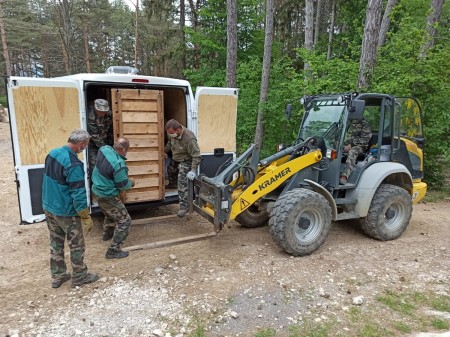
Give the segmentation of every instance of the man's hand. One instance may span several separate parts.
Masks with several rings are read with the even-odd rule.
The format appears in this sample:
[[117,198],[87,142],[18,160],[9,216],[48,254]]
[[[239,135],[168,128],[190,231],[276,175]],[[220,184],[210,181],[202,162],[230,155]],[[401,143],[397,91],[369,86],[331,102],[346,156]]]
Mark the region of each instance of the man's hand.
[[131,187],[134,187],[135,185],[135,179],[133,178],[129,178],[129,179],[131,182]]
[[348,144],[344,147],[344,152],[349,152],[351,148],[351,146],[352,145]]
[[89,208],[87,208],[77,212],[81,219],[81,223],[83,228],[84,234],[86,237],[89,234],[93,227],[93,222],[90,215]]
[[188,172],[186,176],[188,178],[186,179],[193,180],[194,180],[195,176],[196,178],[196,173],[195,171],[191,171],[189,172]]

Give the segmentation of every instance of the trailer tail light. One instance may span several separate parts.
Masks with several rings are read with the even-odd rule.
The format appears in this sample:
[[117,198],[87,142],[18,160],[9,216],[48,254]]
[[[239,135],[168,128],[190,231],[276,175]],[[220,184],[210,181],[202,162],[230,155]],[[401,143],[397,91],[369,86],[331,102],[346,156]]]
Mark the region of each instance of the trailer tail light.
[[137,83],[149,83],[149,80],[145,79],[134,78],[133,80],[132,78],[132,82]]
[[337,159],[337,151],[334,149],[327,149],[326,157],[332,160]]

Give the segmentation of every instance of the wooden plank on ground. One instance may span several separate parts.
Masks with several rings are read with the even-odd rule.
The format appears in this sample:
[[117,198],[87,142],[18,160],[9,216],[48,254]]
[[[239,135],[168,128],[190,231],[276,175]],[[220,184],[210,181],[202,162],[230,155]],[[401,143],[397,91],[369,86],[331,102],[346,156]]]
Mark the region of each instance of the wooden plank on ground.
[[178,216],[175,214],[170,214],[172,215],[160,216],[155,217],[140,219],[132,220],[132,224],[133,226],[136,225],[149,224],[154,222],[158,222],[169,219],[175,218]]
[[126,251],[130,251],[148,249],[165,247],[193,242],[205,239],[216,236],[218,234],[215,232],[212,232],[203,234],[184,237],[174,239],[166,240],[159,241],[145,244],[138,245],[122,248],[122,250]]

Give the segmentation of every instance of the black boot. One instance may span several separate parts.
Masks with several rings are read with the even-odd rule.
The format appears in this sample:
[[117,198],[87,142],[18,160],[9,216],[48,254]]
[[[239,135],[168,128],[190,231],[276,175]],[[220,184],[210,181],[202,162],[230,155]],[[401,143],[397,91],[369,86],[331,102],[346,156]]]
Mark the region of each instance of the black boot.
[[117,259],[126,258],[129,254],[129,252],[120,250],[108,249],[108,250],[105,256],[106,259]]

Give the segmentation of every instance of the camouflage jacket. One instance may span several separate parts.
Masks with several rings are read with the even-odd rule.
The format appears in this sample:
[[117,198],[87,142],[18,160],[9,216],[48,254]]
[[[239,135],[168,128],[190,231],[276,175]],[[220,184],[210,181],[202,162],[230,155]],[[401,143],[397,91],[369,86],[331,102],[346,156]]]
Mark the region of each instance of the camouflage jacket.
[[99,118],[93,108],[89,110],[88,117],[88,131],[91,136],[91,139],[89,145],[90,149],[98,149],[103,146],[108,145],[113,145],[113,131],[112,114],[110,110],[105,117]]
[[359,120],[353,120],[350,125],[349,132],[351,139],[347,140],[346,144],[350,144],[352,146],[360,146],[364,148],[367,147],[369,142],[372,135],[371,130],[369,123],[364,119]]
[[188,161],[192,162],[191,169],[196,170],[201,160],[200,150],[197,141],[196,137],[193,132],[183,126],[183,132],[179,137],[173,138],[169,138],[164,150],[166,154],[167,153],[172,152],[172,157],[174,161],[179,162],[183,162]]

